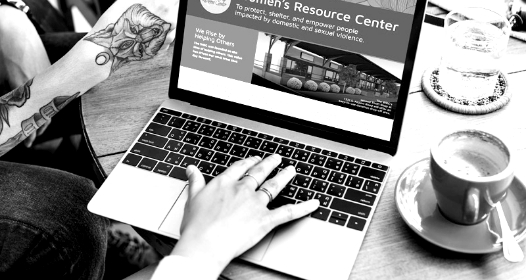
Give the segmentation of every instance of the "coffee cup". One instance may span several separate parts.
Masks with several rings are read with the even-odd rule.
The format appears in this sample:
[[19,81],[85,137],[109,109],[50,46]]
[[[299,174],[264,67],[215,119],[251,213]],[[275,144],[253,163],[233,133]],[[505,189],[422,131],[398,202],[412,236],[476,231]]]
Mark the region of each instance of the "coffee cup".
[[439,210],[446,218],[455,223],[466,225],[472,225],[485,220],[497,202],[505,198],[507,189],[514,177],[511,152],[504,142],[495,136],[479,130],[460,130],[447,135],[431,148],[430,172],[433,188],[436,195]]

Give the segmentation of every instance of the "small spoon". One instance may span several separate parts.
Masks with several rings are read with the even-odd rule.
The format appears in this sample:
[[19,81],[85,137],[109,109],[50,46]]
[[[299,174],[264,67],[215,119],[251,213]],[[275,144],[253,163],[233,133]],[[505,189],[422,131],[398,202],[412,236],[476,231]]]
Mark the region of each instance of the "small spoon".
[[520,246],[514,237],[510,229],[500,202],[496,202],[496,208],[498,215],[501,227],[502,235],[502,244],[504,257],[511,262],[521,262],[524,258],[524,254]]

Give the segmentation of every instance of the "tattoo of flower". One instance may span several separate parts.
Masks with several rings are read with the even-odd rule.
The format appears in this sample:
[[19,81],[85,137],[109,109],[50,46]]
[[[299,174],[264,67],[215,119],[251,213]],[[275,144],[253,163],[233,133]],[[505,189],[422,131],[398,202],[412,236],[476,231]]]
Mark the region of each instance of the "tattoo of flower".
[[33,82],[32,78],[23,85],[5,95],[0,98],[0,135],[3,131],[4,121],[10,127],[9,120],[9,107],[15,106],[21,108],[26,102],[30,97],[31,93],[30,88]]
[[156,55],[166,40],[167,35],[171,28],[171,24],[163,20],[152,13],[146,8],[140,4],[136,4],[128,8],[115,24],[109,24],[106,28],[95,33],[83,39],[107,48],[105,51],[100,53],[96,56],[95,61],[98,65],[104,65],[112,60],[112,65],[110,75],[124,65],[130,62],[151,59]]

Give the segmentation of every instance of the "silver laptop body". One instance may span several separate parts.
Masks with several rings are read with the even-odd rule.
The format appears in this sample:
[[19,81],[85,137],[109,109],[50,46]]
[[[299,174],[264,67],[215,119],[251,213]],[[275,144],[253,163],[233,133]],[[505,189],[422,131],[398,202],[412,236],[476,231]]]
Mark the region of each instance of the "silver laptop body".
[[[357,105],[370,104],[376,105],[387,104],[388,94],[361,97],[350,93],[311,93],[304,87],[298,90],[289,88],[286,81],[294,77],[305,77],[304,84],[309,80],[324,80],[328,84],[337,84],[335,75],[327,77],[327,72],[338,73],[347,61],[341,57],[327,57],[332,53],[337,53],[343,49],[324,45],[325,39],[312,42],[300,41],[302,34],[271,30],[255,30],[254,24],[235,14],[240,6],[262,6],[270,16],[270,9],[287,11],[284,6],[280,8],[247,1],[222,1],[230,7],[209,8],[213,1],[188,1],[180,2],[177,31],[169,97],[159,108],[88,205],[91,212],[165,236],[177,239],[187,197],[187,181],[157,172],[140,167],[142,160],[153,160],[137,152],[137,144],[148,146],[145,135],[151,134],[150,124],[156,121],[157,116],[168,110],[235,127],[240,134],[245,130],[268,136],[283,143],[300,143],[310,148],[313,154],[323,154],[346,163],[350,157],[367,161],[370,168],[388,167],[396,152],[415,54],[426,1],[419,1],[410,13],[395,12],[372,7],[362,10],[363,6],[342,1],[304,0],[301,5],[332,7],[346,6],[351,18],[364,24],[368,14],[394,14],[411,20],[404,31],[405,39],[400,45],[405,46],[403,58],[398,58],[398,71],[388,59],[366,53],[349,51],[348,59],[366,61],[369,65],[362,65],[366,80],[372,78],[374,85],[362,84],[365,92],[387,92],[381,83],[390,79],[398,81],[398,94],[389,118],[382,116],[385,112],[373,113],[375,106],[360,109]],[[307,217],[278,228],[240,258],[250,262],[305,279],[348,279],[354,263],[388,178],[389,169],[386,169],[377,190],[362,192],[375,198],[367,203],[353,201],[358,205],[367,205],[370,210],[361,230],[355,230],[349,224],[352,218],[360,218],[361,212],[351,214],[328,207],[333,213],[340,212],[347,216],[342,224],[335,224],[330,216],[325,220]],[[215,52],[220,52],[222,67],[201,67],[199,63],[208,62],[201,53],[211,53],[212,41],[206,41],[206,32],[213,29],[224,33],[221,41],[214,42],[225,46]],[[284,53],[278,52],[279,63],[264,55],[261,61],[257,52],[243,52],[239,42],[252,46],[264,40],[263,46],[283,44]],[[324,108],[341,117],[337,112],[343,112],[344,116],[361,116],[348,121],[363,122],[343,129],[346,123],[322,116]],[[351,109],[324,98],[329,95],[345,101],[358,100]],[[250,67],[250,77],[223,77],[236,74],[236,64],[240,67]],[[292,15],[303,15],[306,20],[315,16],[301,10],[297,11],[291,1],[288,12]],[[300,65],[301,59],[307,60],[307,72],[298,73],[292,62]],[[269,101],[262,97],[245,98],[238,93],[257,95],[259,90],[264,96],[279,97]],[[390,126],[388,132],[376,131],[374,125],[384,123],[386,118]],[[241,28],[243,32],[256,33],[242,40],[236,38],[237,28]],[[236,56],[250,62],[248,66],[225,60]],[[312,112],[299,108],[301,104],[317,104]],[[135,158],[141,156],[141,162],[130,165],[127,156]],[[356,190],[363,191],[370,178],[360,178],[362,186]],[[318,57],[325,57],[327,64],[315,65]],[[326,75],[316,76],[318,67],[324,70]],[[350,178],[350,173],[344,173],[341,165],[337,171]],[[201,25],[205,35],[195,28],[196,23]],[[193,68],[192,53],[199,62]],[[347,195],[331,197],[333,202]],[[346,16],[335,14],[337,20]],[[170,161],[155,159],[162,164]],[[331,127],[332,122],[337,123],[338,128]],[[281,74],[281,82],[274,79]],[[335,182],[325,178],[329,185]],[[204,13],[208,19],[199,18]],[[388,43],[381,48],[391,48]],[[233,17],[237,25],[231,25]],[[357,10],[364,12],[356,16]],[[360,71],[360,64],[355,69]]]

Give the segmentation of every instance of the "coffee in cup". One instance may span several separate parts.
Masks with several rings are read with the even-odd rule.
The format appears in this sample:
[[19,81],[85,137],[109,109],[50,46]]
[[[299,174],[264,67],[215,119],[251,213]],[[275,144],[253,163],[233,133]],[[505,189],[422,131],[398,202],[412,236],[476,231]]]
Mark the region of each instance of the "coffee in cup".
[[443,215],[450,220],[456,223],[468,225],[483,222],[497,202],[501,201],[505,196],[508,188],[514,176],[512,167],[511,154],[507,146],[498,138],[486,132],[475,130],[462,130],[450,134],[443,138],[431,148],[431,154],[430,169],[433,187],[437,198],[438,207]]

